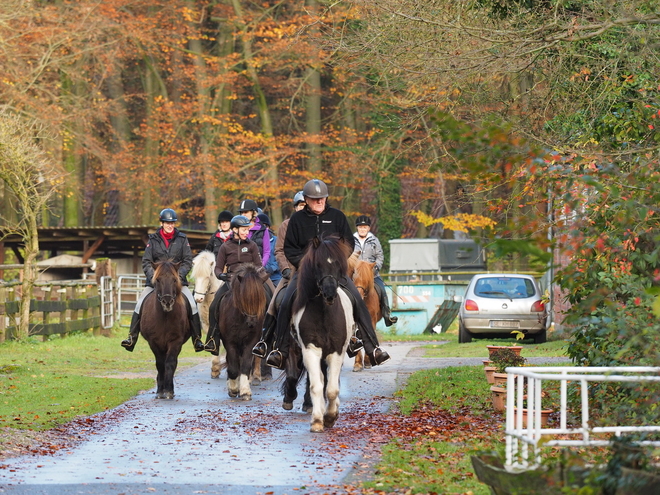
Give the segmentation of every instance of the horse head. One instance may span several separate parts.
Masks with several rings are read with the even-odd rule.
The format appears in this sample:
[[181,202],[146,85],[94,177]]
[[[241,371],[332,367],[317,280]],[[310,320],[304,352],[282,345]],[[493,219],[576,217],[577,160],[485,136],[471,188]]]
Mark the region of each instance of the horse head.
[[159,262],[153,264],[154,270],[154,274],[152,280],[158,300],[164,312],[171,312],[181,291],[182,287],[178,272],[180,264],[168,260]]
[[202,303],[206,295],[210,292],[212,292],[212,288],[215,277],[214,271],[216,262],[213,253],[209,251],[203,251],[193,259],[193,265],[191,273],[192,278],[195,280],[194,293],[194,298],[197,303]]
[[310,244],[306,255],[301,263],[305,268],[301,268],[301,272],[305,271],[313,273],[318,292],[322,297],[325,303],[329,305],[333,304],[336,298],[340,280],[347,275],[348,265],[349,247],[343,239],[335,235],[333,235],[323,238],[315,237]]
[[375,262],[358,261],[354,266],[354,270],[352,278],[356,287],[364,299],[370,291],[374,289],[374,270]]

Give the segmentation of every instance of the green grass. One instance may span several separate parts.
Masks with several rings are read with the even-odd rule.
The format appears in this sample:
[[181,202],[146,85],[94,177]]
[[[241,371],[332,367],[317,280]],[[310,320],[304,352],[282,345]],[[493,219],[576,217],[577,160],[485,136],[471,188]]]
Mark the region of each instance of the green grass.
[[[124,336],[123,331],[110,337],[96,337],[86,334],[76,334],[63,338],[54,338],[45,342],[32,341],[21,343],[12,341],[0,344],[0,427],[9,427],[21,429],[44,430],[63,424],[79,416],[85,416],[115,407],[144,390],[152,388],[155,384],[154,378],[120,378],[123,373],[155,372],[154,358],[146,342],[141,338],[132,354],[127,352],[118,344]],[[182,352],[179,362],[179,369],[200,363],[202,358],[196,357],[191,345],[187,345]]]

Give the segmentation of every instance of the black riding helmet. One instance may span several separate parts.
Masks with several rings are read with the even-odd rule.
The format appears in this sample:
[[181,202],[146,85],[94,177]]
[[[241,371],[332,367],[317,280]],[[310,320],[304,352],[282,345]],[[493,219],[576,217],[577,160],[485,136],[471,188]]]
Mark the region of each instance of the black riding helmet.
[[218,216],[218,218],[217,222],[220,223],[224,221],[229,221],[230,223],[234,215],[230,211],[226,210],[221,212]]
[[246,217],[242,215],[236,215],[231,219],[231,223],[230,224],[231,228],[248,227],[250,226],[250,220]]
[[359,226],[364,225],[371,226],[371,218],[365,215],[361,215],[359,216],[358,216],[355,222],[356,227]]
[[244,199],[241,203],[238,210],[239,214],[244,212],[251,211],[257,211],[258,207],[257,203],[253,200],[249,199]]
[[174,222],[178,221],[177,215],[175,211],[172,209],[168,208],[161,210],[159,217],[160,222]]
[[263,213],[259,213],[257,216],[259,220],[262,225],[271,226],[271,222],[269,217],[267,214]]

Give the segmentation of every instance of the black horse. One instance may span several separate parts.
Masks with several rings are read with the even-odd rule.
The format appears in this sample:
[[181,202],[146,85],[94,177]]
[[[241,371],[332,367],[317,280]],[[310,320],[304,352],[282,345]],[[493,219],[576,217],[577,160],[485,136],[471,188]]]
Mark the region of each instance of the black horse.
[[169,261],[161,261],[153,265],[155,270],[152,280],[155,290],[146,297],[142,304],[141,317],[141,333],[149,345],[156,359],[157,377],[157,399],[172,399],[174,395],[174,388],[173,377],[177,367],[179,354],[183,345],[191,336],[191,332],[188,315],[187,302],[181,292],[182,287],[178,272],[180,264]]
[[229,284],[231,289],[224,296],[217,310],[216,318],[222,342],[226,350],[227,380],[228,393],[230,397],[239,397],[244,400],[250,400],[252,395],[250,384],[254,360],[252,349],[259,340],[268,303],[268,297],[263,284],[269,276],[264,270],[250,263],[244,263],[232,275]]
[[346,276],[350,247],[339,237],[334,235],[324,238],[313,238],[299,266],[297,292],[293,302],[291,328],[299,349],[293,344],[287,360],[286,379],[283,385],[284,396],[283,407],[290,410],[297,395],[296,387],[302,374],[299,352],[308,375],[308,390],[312,405],[311,432],[322,432],[325,427],[332,427],[339,416],[339,378],[346,350],[354,325],[352,305],[348,295],[339,285],[339,281]]

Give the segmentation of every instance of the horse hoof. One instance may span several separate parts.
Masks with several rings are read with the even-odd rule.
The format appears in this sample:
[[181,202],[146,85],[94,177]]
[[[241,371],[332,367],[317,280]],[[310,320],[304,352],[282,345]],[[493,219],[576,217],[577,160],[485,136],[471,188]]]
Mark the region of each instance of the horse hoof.
[[239,398],[245,401],[250,401],[252,400],[252,396],[249,394],[244,394]]
[[363,371],[363,368],[360,366],[354,366],[353,371],[354,372],[359,372]]
[[238,392],[236,391],[228,391],[228,393],[229,397],[234,398],[238,396]]
[[212,379],[218,379],[220,375],[219,373],[216,374],[212,373],[211,376]]
[[324,427],[322,423],[320,421],[318,422],[313,422],[310,428],[310,432],[315,433],[321,433],[324,431]]
[[328,428],[332,428],[336,422],[337,418],[338,417],[324,417],[323,421],[324,427]]
[[373,366],[369,364],[365,364],[364,367],[364,369],[371,369],[372,367]]
[[306,413],[311,413],[313,409],[313,406],[311,405],[303,405],[302,407],[302,411]]
[[284,410],[292,410],[293,408],[293,403],[291,402],[292,403],[283,402],[282,406]]
[[251,385],[256,386],[260,385],[262,381],[263,380],[261,380],[257,378],[253,378],[251,381]]

